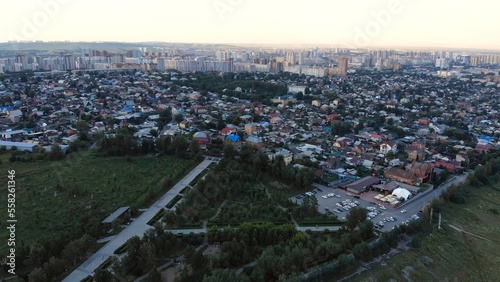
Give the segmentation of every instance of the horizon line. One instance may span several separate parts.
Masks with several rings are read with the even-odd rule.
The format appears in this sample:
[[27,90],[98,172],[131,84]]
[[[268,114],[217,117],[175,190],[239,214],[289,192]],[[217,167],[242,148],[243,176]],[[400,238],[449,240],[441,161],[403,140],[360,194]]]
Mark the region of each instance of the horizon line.
[[36,43],[40,44],[47,43],[71,43],[75,44],[82,43],[95,43],[99,44],[112,43],[143,44],[187,44],[210,45],[231,45],[235,47],[274,47],[274,48],[278,47],[297,48],[305,47],[338,48],[352,50],[368,50],[385,48],[400,49],[410,49],[414,50],[416,49],[455,50],[466,50],[489,51],[493,51],[500,52],[500,48],[496,49],[487,47],[460,47],[438,46],[431,46],[389,45],[368,46],[352,48],[354,47],[345,46],[341,43],[334,44],[324,43],[303,43],[299,44],[293,43],[227,43],[219,42],[221,43],[197,42],[185,42],[163,41],[116,41],[118,40],[102,41],[97,40],[91,41],[57,40],[32,40],[30,41],[2,41],[0,44],[31,44]]

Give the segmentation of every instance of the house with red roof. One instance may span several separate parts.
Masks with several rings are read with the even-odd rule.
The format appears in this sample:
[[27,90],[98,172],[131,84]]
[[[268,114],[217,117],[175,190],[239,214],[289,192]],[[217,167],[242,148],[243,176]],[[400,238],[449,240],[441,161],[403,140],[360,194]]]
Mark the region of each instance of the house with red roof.
[[220,130],[220,135],[225,136],[227,136],[233,134],[237,132],[237,129],[233,127],[226,127]]
[[434,167],[439,168],[445,169],[447,171],[451,173],[455,173],[459,166],[454,162],[447,162],[441,161],[437,161],[434,163]]

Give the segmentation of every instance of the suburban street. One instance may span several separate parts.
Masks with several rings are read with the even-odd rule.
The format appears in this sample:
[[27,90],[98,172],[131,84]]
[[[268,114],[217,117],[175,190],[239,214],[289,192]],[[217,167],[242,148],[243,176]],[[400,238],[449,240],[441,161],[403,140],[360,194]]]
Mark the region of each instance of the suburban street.
[[468,173],[463,174],[459,175],[452,178],[440,186],[436,188],[431,192],[421,197],[402,207],[402,209],[406,209],[408,214],[413,214],[417,213],[421,209],[422,209],[425,204],[436,198],[440,196],[442,192],[452,185],[452,184],[457,185],[467,179]]
[[[134,236],[142,237],[145,231],[151,228],[147,223],[159,211],[163,208],[184,188],[198,175],[213,162],[211,160],[205,159],[195,168],[151,206],[121,232],[114,237],[109,242],[83,263],[63,280],[63,282],[73,282],[82,280],[92,273],[109,257],[113,255],[114,251],[122,245],[129,239]],[[172,233],[177,233],[204,232],[203,229],[198,230],[172,230]]]

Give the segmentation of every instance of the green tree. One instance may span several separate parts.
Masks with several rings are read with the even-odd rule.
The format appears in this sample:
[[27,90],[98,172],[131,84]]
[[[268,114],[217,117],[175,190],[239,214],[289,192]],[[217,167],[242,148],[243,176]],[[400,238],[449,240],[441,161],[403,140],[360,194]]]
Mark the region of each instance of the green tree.
[[51,149],[47,156],[48,156],[49,160],[55,161],[56,160],[60,160],[64,159],[64,153],[59,145],[55,144],[53,145],[52,145]]
[[216,269],[209,275],[205,275],[203,279],[203,282],[218,282],[233,281],[237,281],[237,278],[234,270],[230,269]]
[[158,130],[154,129],[151,129],[150,132],[151,135],[156,138],[158,135]]
[[164,152],[168,152],[171,148],[172,138],[171,136],[165,136],[157,139],[156,140],[156,147],[160,150]]
[[368,260],[370,251],[368,244],[364,241],[362,241],[354,246],[352,250],[352,252],[356,259],[361,260]]
[[233,143],[230,142],[232,141],[226,141],[224,145],[223,150],[224,157],[230,159],[234,158],[237,154],[237,152],[235,148],[234,147]]
[[167,124],[171,122],[172,120],[172,112],[170,107],[166,109],[161,111],[159,114],[159,122],[160,120],[163,124]]
[[127,247],[127,254],[133,257],[137,257],[138,256],[141,243],[141,241],[139,237],[138,236],[134,236],[129,239],[128,239],[126,243]]
[[49,261],[44,263],[43,268],[45,272],[48,279],[48,280],[52,280],[58,276],[60,274],[61,274],[64,269],[64,264],[62,260],[58,258],[54,257],[51,257]]
[[65,259],[74,261],[73,262],[73,265],[76,265],[77,259],[80,253],[80,248],[77,242],[75,241],[73,241],[65,247],[62,254]]
[[155,256],[156,252],[155,247],[152,243],[148,242],[142,242],[139,251],[139,260],[141,264],[142,265],[147,269],[151,269],[156,267],[156,260]]
[[176,114],[174,117],[174,121],[178,123],[182,122],[183,120],[183,115],[181,114]]
[[352,230],[357,227],[360,223],[366,220],[367,215],[367,211],[365,208],[359,207],[355,207],[351,209],[350,209],[349,213],[346,216],[346,227],[351,230]]
[[255,148],[245,143],[245,144],[242,145],[240,152],[240,156],[243,161],[248,162],[252,162],[252,155],[254,154],[255,150]]
[[156,282],[161,281],[161,274],[156,267],[155,267],[151,269],[148,274],[147,282]]
[[171,146],[175,153],[177,157],[182,157],[184,156],[189,145],[184,135],[178,135],[173,138]]
[[47,276],[43,269],[41,268],[35,268],[30,272],[29,277],[29,281],[32,282],[47,282]]
[[77,260],[79,256],[83,255],[83,254],[88,248],[93,240],[92,239],[88,234],[85,234],[80,238],[72,241],[66,246],[62,252],[64,258],[68,260],[73,260],[73,265],[76,265]]
[[392,161],[395,157],[395,155],[393,151],[389,151],[386,155],[386,159],[390,161],[391,159]]
[[[109,270],[100,268],[96,270],[94,277],[95,282],[107,282],[114,281],[114,278],[110,271]],[[159,279],[158,281],[160,281]]]
[[88,135],[88,131],[89,129],[88,124],[87,122],[83,120],[78,120],[74,125],[78,132],[78,138],[83,141],[87,141],[89,140]]
[[269,158],[264,153],[260,152],[258,152],[253,159],[253,166],[259,171],[266,171],[268,170],[269,162]]
[[360,234],[362,239],[365,240],[366,240],[372,237],[373,235],[373,222],[370,220],[365,220],[359,224]]
[[200,152],[200,146],[198,140],[194,139],[192,140],[191,140],[189,148],[190,150],[191,151],[196,154]]
[[34,243],[30,248],[30,255],[34,262],[38,265],[40,265],[48,259],[48,253],[45,247],[45,246],[42,245],[38,243]]

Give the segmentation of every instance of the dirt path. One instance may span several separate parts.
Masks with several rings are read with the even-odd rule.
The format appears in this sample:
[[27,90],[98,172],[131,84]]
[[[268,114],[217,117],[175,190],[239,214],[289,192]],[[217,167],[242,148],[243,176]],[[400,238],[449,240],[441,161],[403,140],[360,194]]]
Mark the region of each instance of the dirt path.
[[215,215],[211,218],[210,219],[210,220],[214,220],[219,214],[221,210],[228,201],[227,199],[225,200],[224,200],[220,207],[218,209]]
[[459,232],[467,234],[477,238],[491,242],[493,241],[489,239],[479,235],[466,231],[462,229],[461,228],[451,224],[448,224],[450,227]]
[[410,238],[405,237],[400,240],[397,247],[390,250],[389,253],[385,254],[382,255],[367,263],[362,263],[362,265],[354,272],[349,275],[337,280],[337,282],[343,281],[347,281],[356,276],[367,270],[369,270],[372,266],[381,262],[381,261],[385,261],[389,259],[393,256],[401,252],[407,251],[409,249],[408,244],[410,240]]
[[257,264],[257,261],[253,261],[253,262],[247,264],[241,267],[235,271],[236,276],[237,275],[241,274],[244,270],[245,267],[249,267],[254,266]]

